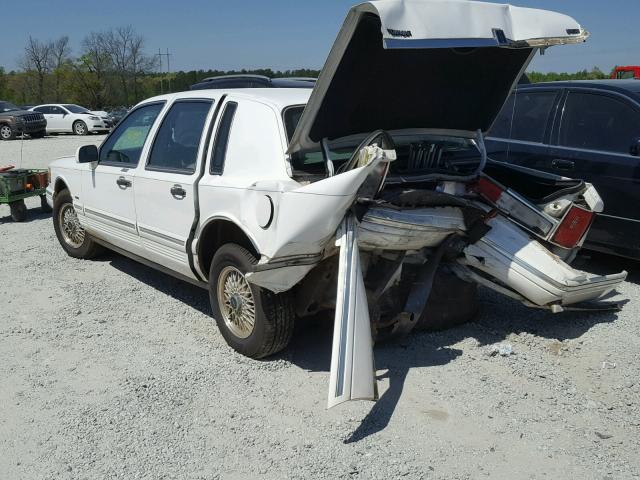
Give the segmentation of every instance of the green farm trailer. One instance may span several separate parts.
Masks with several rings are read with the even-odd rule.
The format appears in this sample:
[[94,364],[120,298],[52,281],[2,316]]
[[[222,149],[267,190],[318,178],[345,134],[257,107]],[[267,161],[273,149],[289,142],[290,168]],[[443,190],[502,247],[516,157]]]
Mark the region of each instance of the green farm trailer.
[[26,220],[28,212],[24,201],[26,198],[40,196],[42,210],[49,213],[51,210],[46,200],[46,188],[48,184],[48,174],[46,169],[13,169],[13,167],[0,167],[0,204],[8,204],[10,208],[11,216],[14,221],[19,222]]

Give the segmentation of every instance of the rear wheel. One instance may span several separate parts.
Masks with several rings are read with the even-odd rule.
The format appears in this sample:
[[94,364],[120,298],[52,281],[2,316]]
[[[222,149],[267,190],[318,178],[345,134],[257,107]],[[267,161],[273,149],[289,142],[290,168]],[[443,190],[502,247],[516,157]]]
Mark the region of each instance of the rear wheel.
[[76,135],[80,135],[83,136],[88,134],[88,129],[86,123],[82,121],[78,120],[73,125],[73,131]]
[[20,200],[9,203],[10,211],[13,221],[18,222],[22,222],[26,220],[28,213],[24,200]]
[[5,140],[12,140],[16,138],[16,133],[14,129],[9,125],[0,125],[0,139]]
[[273,354],[283,349],[288,345],[293,333],[295,318],[293,303],[287,293],[277,295],[248,282],[244,275],[252,270],[257,260],[248,250],[236,244],[225,244],[217,251],[212,262],[209,279],[209,292],[212,309],[218,326],[224,338],[231,347],[243,355],[253,358],[262,358]]
[[102,251],[102,247],[95,243],[89,234],[85,232],[78,219],[69,190],[65,189],[56,194],[53,211],[54,230],[59,241],[64,250],[71,256],[75,258],[88,259],[93,258]]

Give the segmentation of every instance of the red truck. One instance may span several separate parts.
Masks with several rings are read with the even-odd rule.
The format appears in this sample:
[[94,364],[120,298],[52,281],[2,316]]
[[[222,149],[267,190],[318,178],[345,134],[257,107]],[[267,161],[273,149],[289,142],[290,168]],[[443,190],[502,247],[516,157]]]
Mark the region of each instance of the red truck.
[[611,76],[612,79],[640,79],[640,66],[619,66],[614,69]]

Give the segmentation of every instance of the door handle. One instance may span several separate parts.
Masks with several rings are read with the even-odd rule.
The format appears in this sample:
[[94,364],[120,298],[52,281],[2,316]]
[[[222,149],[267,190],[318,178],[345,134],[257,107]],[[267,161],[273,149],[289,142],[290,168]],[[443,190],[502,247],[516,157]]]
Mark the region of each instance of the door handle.
[[181,185],[177,184],[170,189],[170,192],[173,197],[178,199],[182,199],[186,197],[186,192],[182,187]]
[[132,182],[121,176],[116,181],[117,185],[121,188],[124,189],[128,188],[132,186]]
[[551,163],[552,167],[559,170],[573,170],[576,164],[572,161],[563,159],[554,159]]

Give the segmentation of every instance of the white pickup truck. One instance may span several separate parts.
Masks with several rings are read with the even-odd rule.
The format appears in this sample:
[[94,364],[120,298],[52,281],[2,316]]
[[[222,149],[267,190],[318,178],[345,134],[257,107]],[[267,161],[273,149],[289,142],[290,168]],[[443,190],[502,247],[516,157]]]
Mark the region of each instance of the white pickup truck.
[[626,272],[603,276],[577,271],[568,264],[581,246],[596,212],[602,211],[603,204],[592,185],[487,160],[482,138],[536,52],[554,45],[584,42],[588,35],[573,19],[557,13],[463,0],[382,0],[363,3],[350,10],[313,92],[303,89],[198,90],[151,98],[134,107],[99,148],[84,145],[74,157],[53,161],[47,197],[54,210],[54,228],[62,246],[72,257],[91,258],[104,246],[208,289],[214,316],[225,339],[238,352],[259,359],[285,348],[291,337],[295,320],[328,308],[336,311],[329,406],[351,399],[376,398],[370,338],[405,333],[433,322],[432,307],[444,321],[472,303],[477,283],[533,306],[559,312],[577,303],[599,299],[625,280]]

